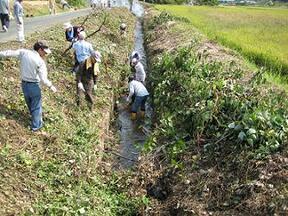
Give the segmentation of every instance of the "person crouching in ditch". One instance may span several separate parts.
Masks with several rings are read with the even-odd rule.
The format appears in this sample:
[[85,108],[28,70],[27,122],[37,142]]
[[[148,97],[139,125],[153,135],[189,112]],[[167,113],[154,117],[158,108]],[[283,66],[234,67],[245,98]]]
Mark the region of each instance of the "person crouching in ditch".
[[140,115],[143,119],[145,115],[145,104],[147,99],[149,95],[149,93],[144,85],[140,82],[136,80],[134,80],[134,76],[130,76],[128,80],[129,90],[129,94],[126,100],[129,103],[133,95],[135,96],[135,98],[132,104],[131,111],[131,120],[136,120],[137,116],[137,112],[140,107]]
[[79,66],[76,72],[77,97],[76,98],[77,105],[80,105],[80,97],[81,91],[84,92],[86,101],[88,102],[88,106],[91,111],[93,107],[93,97],[92,93],[94,85],[95,74],[94,73],[94,66],[96,62],[97,61],[93,60],[95,56],[95,52],[93,49],[92,44],[86,41],[85,42],[86,35],[87,34],[83,31],[79,33],[78,38],[79,40],[72,45],[74,46],[72,46],[75,51],[76,56],[78,63],[79,61]]
[[134,59],[133,57],[131,65],[132,65],[132,66],[135,70],[135,75],[134,73],[135,80],[139,81],[140,82],[145,85],[146,73],[144,69],[144,67],[142,63],[141,63],[139,59],[138,61],[135,57]]

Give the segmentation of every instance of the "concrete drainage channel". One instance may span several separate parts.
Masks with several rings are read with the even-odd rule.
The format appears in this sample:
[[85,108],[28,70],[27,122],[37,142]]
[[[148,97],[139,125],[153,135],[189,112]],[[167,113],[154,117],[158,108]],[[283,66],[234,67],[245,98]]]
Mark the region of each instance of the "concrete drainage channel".
[[[127,169],[133,167],[138,160],[139,153],[149,134],[151,126],[151,121],[152,109],[150,105],[149,100],[146,103],[146,110],[144,119],[138,115],[137,120],[133,121],[130,118],[130,109],[127,105],[125,96],[119,98],[116,102],[115,111],[116,119],[116,123],[118,130],[120,141],[119,150],[119,154],[115,154],[119,157],[118,163],[114,167],[117,169]],[[136,1],[133,2],[133,6],[131,7],[130,6],[128,1],[122,0],[124,1],[118,1],[118,6],[125,6],[133,9],[132,10],[133,14],[137,17],[134,36],[135,40],[134,50],[138,52],[141,57],[141,61],[145,68],[147,74],[148,74],[147,69],[146,54],[144,49],[144,45],[142,25],[142,15],[144,14],[144,10],[142,6]]]

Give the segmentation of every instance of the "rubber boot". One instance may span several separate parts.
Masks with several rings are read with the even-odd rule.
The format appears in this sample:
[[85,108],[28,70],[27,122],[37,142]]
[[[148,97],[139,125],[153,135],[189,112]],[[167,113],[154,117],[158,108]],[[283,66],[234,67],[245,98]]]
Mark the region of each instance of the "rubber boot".
[[140,117],[143,119],[145,116],[145,111],[140,111]]
[[131,120],[136,120],[137,116],[137,113],[131,113]]

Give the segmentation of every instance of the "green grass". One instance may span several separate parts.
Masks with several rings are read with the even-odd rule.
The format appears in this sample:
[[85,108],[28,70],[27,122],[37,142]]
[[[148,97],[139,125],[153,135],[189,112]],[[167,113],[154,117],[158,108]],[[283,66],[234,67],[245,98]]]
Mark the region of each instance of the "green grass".
[[[26,48],[30,49],[38,39],[46,38],[53,53],[46,59],[49,72],[48,76],[59,91],[55,95],[43,86],[43,115],[44,125],[43,129],[48,135],[34,134],[29,130],[30,118],[24,100],[19,79],[19,62],[15,59],[0,59],[0,71],[5,73],[5,78],[0,80],[0,204],[0,215],[135,215],[140,204],[148,201],[143,197],[138,198],[130,196],[123,177],[112,174],[111,168],[106,161],[112,163],[109,157],[103,153],[105,132],[109,126],[111,108],[113,104],[111,99],[118,90],[117,84],[129,68],[125,61],[133,46],[135,18],[125,9],[114,9],[106,13],[98,11],[97,16],[92,14],[85,24],[85,28],[88,35],[95,31],[107,14],[105,26],[106,31],[99,32],[87,40],[93,44],[94,49],[99,50],[102,55],[98,86],[95,96],[95,104],[93,112],[88,111],[87,103],[82,96],[82,105],[77,106],[75,100],[76,93],[75,78],[70,72],[74,63],[72,49],[64,56],[63,51],[70,45],[64,39],[62,23],[46,30],[44,37],[42,32],[36,32],[27,38]],[[123,19],[127,21],[130,30],[124,41],[120,36],[118,30],[119,24]],[[0,50],[17,49],[20,45],[15,42],[0,43]],[[85,16],[72,21],[74,23],[83,23]],[[110,46],[114,42],[118,49]]]
[[191,23],[207,35],[210,39],[215,40],[226,46],[237,50],[250,60],[260,66],[265,66],[270,72],[277,73],[288,74],[288,19],[288,9],[240,7],[193,7],[183,6],[157,5],[156,8],[162,10],[166,10],[174,15],[188,18]]

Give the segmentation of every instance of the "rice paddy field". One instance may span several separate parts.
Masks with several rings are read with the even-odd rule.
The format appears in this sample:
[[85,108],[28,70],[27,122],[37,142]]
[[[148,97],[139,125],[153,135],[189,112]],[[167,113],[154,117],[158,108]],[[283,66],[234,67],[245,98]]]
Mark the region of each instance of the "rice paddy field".
[[256,65],[265,67],[269,71],[275,73],[288,75],[288,9],[245,7],[225,7],[187,6],[156,5],[157,9],[167,11],[174,15],[187,18],[192,24],[194,26],[204,33],[211,39],[219,42],[225,46],[229,47],[238,51]]

